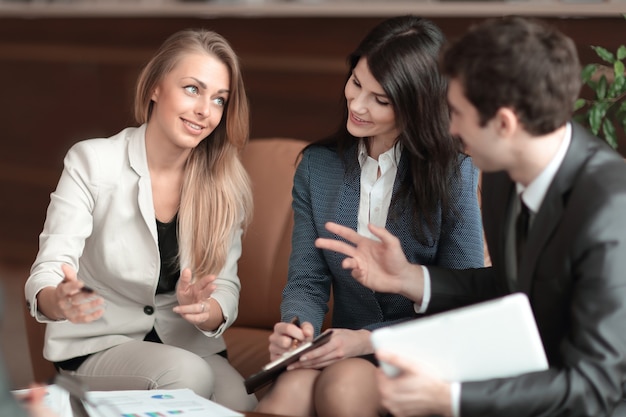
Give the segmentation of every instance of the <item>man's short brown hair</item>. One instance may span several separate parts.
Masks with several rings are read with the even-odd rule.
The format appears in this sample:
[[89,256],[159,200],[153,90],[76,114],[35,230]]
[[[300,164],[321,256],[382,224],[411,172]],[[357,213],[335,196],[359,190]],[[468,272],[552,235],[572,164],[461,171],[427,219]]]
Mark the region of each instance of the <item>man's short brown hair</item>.
[[442,72],[449,77],[457,79],[462,83],[466,97],[478,111],[481,125],[485,125],[495,114],[499,108],[505,107],[513,110],[527,132],[533,135],[542,135],[553,131],[564,124],[572,117],[573,107],[581,88],[580,64],[574,42],[568,37],[539,20],[516,17],[506,17],[498,19],[490,19],[474,27],[465,35],[446,49],[442,59]]

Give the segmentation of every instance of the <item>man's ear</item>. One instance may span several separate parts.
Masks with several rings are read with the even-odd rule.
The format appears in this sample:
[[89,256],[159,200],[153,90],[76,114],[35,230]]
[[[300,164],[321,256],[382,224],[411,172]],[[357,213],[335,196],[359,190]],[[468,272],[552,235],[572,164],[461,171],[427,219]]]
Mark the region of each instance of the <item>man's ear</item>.
[[493,119],[494,125],[500,137],[509,137],[513,135],[517,130],[519,126],[519,121],[515,113],[512,109],[505,107],[501,107],[496,113]]

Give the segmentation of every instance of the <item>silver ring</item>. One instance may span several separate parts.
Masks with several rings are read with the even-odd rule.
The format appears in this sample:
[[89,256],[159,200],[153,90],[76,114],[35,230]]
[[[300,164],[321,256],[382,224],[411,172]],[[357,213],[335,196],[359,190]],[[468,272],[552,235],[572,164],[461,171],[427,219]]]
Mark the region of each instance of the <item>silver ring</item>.
[[201,305],[202,306],[201,313],[204,313],[205,311],[205,307],[206,307],[204,302],[202,302]]

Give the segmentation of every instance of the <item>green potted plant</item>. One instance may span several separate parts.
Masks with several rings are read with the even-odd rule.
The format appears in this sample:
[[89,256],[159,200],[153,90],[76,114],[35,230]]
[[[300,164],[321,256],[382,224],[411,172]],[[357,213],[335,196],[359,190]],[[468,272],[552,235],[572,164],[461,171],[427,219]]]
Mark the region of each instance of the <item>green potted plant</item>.
[[575,108],[578,112],[574,118],[587,127],[596,135],[603,139],[615,149],[618,145],[618,135],[626,134],[626,80],[625,71],[626,45],[620,45],[615,53],[599,46],[591,46],[603,64],[592,63],[583,67],[581,74],[583,83],[591,89],[594,97],[588,98],[580,98],[576,101]]

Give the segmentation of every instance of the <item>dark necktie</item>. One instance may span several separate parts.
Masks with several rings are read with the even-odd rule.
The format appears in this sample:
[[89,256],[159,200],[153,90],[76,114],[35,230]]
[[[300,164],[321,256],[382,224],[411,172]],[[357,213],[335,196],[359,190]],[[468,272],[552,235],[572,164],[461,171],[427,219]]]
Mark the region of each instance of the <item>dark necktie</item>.
[[519,271],[521,264],[521,256],[527,239],[528,233],[529,224],[530,216],[530,212],[520,195],[520,201],[521,209],[516,221],[516,245],[517,267]]

